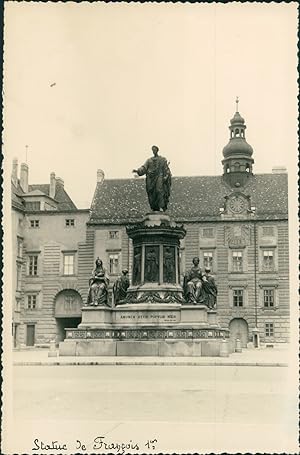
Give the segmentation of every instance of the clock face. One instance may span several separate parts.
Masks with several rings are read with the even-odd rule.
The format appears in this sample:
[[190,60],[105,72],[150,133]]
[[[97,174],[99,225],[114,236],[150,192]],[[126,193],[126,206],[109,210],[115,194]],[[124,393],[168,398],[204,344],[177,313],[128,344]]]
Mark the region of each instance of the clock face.
[[236,213],[240,213],[244,211],[245,209],[246,204],[244,199],[238,196],[234,196],[230,199],[229,203],[229,207],[232,212]]

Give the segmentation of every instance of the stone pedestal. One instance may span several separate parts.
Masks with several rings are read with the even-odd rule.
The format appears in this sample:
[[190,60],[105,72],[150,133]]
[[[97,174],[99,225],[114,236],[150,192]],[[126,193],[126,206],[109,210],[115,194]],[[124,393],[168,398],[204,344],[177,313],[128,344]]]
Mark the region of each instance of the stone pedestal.
[[185,230],[183,225],[178,225],[170,220],[169,216],[161,212],[153,212],[146,215],[143,222],[128,226],[127,231],[128,236],[132,239],[133,247],[133,260],[132,283],[128,290],[124,303],[183,303],[184,301],[182,288],[180,284],[179,255],[180,241],[185,235]]
[[87,307],[87,306],[82,308],[82,320],[78,327],[80,329],[87,329],[91,327],[95,328],[99,326],[104,326],[112,323],[112,310],[105,306],[96,306],[98,307],[93,306]]
[[[62,356],[68,355],[85,356],[114,356],[118,355],[129,356],[215,356],[224,355],[221,348],[224,338],[229,339],[229,330],[220,327],[216,319],[216,312],[210,312],[205,305],[183,305],[177,304],[146,303],[142,304],[129,304],[121,305],[115,308],[100,307],[82,308],[82,321],[78,328],[66,329],[66,340],[60,344],[59,351]],[[226,348],[228,352],[228,342]]]
[[82,307],[82,321],[78,328],[66,329],[66,340],[59,345],[60,355],[95,356],[213,356],[228,355],[228,342],[225,351],[224,339],[229,339],[229,330],[219,327],[216,311],[210,310],[204,305],[186,304],[180,283],[179,254],[180,241],[185,235],[185,228],[173,222],[165,213],[154,212],[146,215],[143,222],[127,227],[128,236],[132,239],[134,252],[132,280],[125,299],[114,308],[104,306]]

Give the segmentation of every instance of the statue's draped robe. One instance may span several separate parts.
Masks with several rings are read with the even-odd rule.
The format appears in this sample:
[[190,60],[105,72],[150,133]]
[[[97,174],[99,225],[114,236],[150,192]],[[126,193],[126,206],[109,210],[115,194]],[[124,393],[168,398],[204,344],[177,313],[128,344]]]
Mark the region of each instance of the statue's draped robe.
[[190,270],[185,274],[183,286],[185,297],[188,302],[199,303],[203,301],[202,288],[202,282],[203,274],[199,266],[192,266]]
[[89,281],[89,286],[90,284],[87,303],[93,305],[100,305],[108,303],[108,291],[109,279],[106,273],[106,269],[101,266],[95,268]]
[[166,210],[169,201],[171,184],[171,173],[168,164],[167,160],[163,157],[159,156],[155,156],[148,159],[144,165],[137,169],[137,173],[141,176],[146,174],[146,190],[148,195],[148,199],[150,206],[153,211]]
[[214,277],[213,276],[209,274],[210,275],[205,275],[206,279],[207,280],[203,281],[203,286],[204,302],[210,309],[214,308],[216,306],[217,292],[217,288]]
[[115,282],[113,287],[114,303],[116,304],[125,299],[129,285],[130,284],[128,276],[122,275],[122,276],[118,278]]

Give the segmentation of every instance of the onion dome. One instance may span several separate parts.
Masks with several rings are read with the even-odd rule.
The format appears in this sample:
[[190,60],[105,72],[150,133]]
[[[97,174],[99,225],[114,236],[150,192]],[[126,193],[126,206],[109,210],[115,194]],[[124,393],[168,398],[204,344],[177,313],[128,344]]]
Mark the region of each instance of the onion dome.
[[243,119],[238,111],[234,114],[234,116],[230,121],[231,125],[237,125],[244,124],[245,122],[244,117]]
[[245,141],[247,140],[237,137],[232,137],[229,142],[223,149],[223,154],[224,158],[228,158],[230,156],[242,155],[243,156],[247,155],[247,157],[251,157],[253,153],[253,148]]
[[233,117],[230,121],[229,129],[230,131],[230,136],[228,144],[223,149],[223,154],[224,158],[222,161],[224,174],[229,182],[234,185],[238,183],[241,185],[246,182],[246,176],[241,174],[247,174],[247,177],[252,174],[252,166],[254,162],[252,157],[253,149],[247,142],[245,138],[245,134],[246,126],[244,118],[240,114],[238,110],[238,97],[236,103],[236,111]]

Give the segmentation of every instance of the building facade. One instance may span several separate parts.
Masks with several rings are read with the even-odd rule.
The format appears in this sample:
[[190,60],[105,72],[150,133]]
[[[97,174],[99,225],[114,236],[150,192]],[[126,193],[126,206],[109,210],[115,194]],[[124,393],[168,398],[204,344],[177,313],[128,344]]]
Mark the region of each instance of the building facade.
[[[277,169],[269,174],[254,174],[253,148],[246,141],[246,123],[237,111],[229,125],[229,141],[223,150],[223,175],[216,176],[173,177],[168,213],[177,223],[183,223],[186,229],[186,238],[182,241],[180,250],[181,280],[187,270],[191,266],[193,257],[199,256],[202,267],[210,266],[218,286],[217,310],[221,326],[229,328],[232,338],[240,337],[244,348],[252,338],[253,329],[258,329],[262,343],[289,342],[289,262],[287,173],[282,169]],[[111,286],[123,268],[127,268],[131,276],[133,254],[131,242],[126,233],[126,226],[141,220],[149,210],[144,179],[105,179],[103,171],[98,170],[96,187],[90,210],[77,210],[71,200],[62,206],[51,189],[51,178],[48,186],[32,185],[29,190],[17,196],[26,204],[22,209],[13,204],[14,218],[22,217],[22,230],[15,221],[15,250],[18,251],[18,238],[23,241],[22,255],[15,258],[16,270],[22,269],[22,279],[16,288],[16,309],[15,322],[18,326],[18,344],[47,344],[51,339],[61,340],[65,334],[63,328],[76,326],[80,320],[80,309],[87,296],[88,282],[96,257],[101,257],[110,277]],[[56,179],[56,190],[61,184],[61,179]],[[18,184],[14,193],[21,192]]]
[[49,184],[35,185],[28,185],[28,178],[29,170],[27,164],[21,164],[20,180],[18,177],[18,165],[16,159],[13,164],[12,183],[12,206],[13,268],[13,299],[12,303],[13,313],[13,342],[15,347],[48,345],[51,340],[62,340],[64,336],[64,328],[76,325],[80,322],[82,305],[86,290],[86,283],[82,283],[79,278],[85,266],[85,259],[78,261],[78,256],[85,248],[86,223],[89,216],[89,210],[78,210],[64,188],[64,181],[51,172]]

